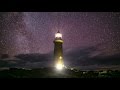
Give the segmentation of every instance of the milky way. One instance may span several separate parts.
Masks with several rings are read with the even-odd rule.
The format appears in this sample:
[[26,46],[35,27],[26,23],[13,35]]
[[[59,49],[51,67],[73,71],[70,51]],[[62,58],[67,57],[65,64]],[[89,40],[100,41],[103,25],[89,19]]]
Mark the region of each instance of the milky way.
[[95,45],[100,43],[102,45],[97,48],[102,49],[104,49],[103,52],[115,53],[119,52],[120,48],[120,26],[119,28],[120,22],[120,13],[114,12],[1,12],[0,19],[0,53],[16,54],[23,53],[47,53],[51,51],[53,51],[53,45],[54,35],[59,29],[62,34],[63,34],[64,44],[64,48],[67,49],[78,47],[86,47]]
[[[2,54],[6,53],[10,55],[14,55],[24,53],[39,53],[43,54],[48,53],[53,51],[54,47],[53,42],[54,38],[54,34],[59,30],[63,35],[64,45],[63,44],[64,49],[64,53],[72,49],[77,48],[83,48],[92,46],[96,46],[97,50],[99,50],[102,54],[103,55],[111,55],[120,53],[120,13],[118,12],[1,12],[0,15],[0,54]],[[99,52],[95,52],[91,55],[94,55]]]

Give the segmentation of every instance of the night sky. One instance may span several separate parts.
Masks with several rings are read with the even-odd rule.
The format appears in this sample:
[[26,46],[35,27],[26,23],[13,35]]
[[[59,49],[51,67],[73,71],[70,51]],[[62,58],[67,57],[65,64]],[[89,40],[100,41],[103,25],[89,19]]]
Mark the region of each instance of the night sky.
[[103,68],[108,67],[112,68],[114,67],[118,69],[120,68],[120,13],[118,12],[0,12],[0,55],[5,54],[9,54],[10,58],[11,57],[21,54],[40,54],[41,59],[35,59],[35,60],[16,58],[13,60],[5,59],[1,59],[2,64],[0,64],[0,67],[20,66],[27,67],[38,67],[46,65],[49,65],[49,61],[52,61],[51,56],[52,58],[54,47],[54,46],[53,42],[55,34],[58,30],[62,33],[64,42],[63,47],[65,65],[79,67],[85,69],[93,69],[101,67]]

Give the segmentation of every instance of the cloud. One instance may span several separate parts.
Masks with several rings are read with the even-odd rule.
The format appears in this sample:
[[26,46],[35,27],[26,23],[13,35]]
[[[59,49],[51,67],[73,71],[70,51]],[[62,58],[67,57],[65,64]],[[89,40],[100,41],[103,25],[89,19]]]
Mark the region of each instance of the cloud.
[[35,53],[33,54],[22,54],[16,55],[14,58],[10,59],[12,58],[1,59],[0,62],[0,67],[11,67],[9,68],[16,67],[21,67],[25,68],[23,67],[31,68],[35,68],[46,67],[50,66],[52,62],[52,58],[51,54],[39,54]]
[[[94,45],[96,46],[85,47],[81,47],[66,49],[64,51],[64,61],[66,66],[75,67],[85,70],[90,70],[104,68],[111,68],[120,69],[119,66],[120,68],[120,55],[119,53],[114,55],[104,55],[103,51],[98,48],[99,45]],[[31,54],[21,54],[17,55],[13,58],[1,59],[0,61],[0,65],[1,69],[3,67],[19,67],[34,68],[47,67],[52,66],[54,60],[53,59],[53,55],[51,51],[50,53],[46,54],[41,54],[37,53]]]
[[79,47],[75,49],[70,49],[65,51],[65,57],[64,55],[66,65],[76,67],[78,67],[82,69],[93,69],[105,67],[105,66],[109,68],[113,66],[120,66],[120,53],[114,54],[115,55],[110,55],[104,54],[105,52],[103,54],[103,50],[100,50],[99,47],[98,49],[99,45],[95,45],[95,46],[86,47],[80,48]]

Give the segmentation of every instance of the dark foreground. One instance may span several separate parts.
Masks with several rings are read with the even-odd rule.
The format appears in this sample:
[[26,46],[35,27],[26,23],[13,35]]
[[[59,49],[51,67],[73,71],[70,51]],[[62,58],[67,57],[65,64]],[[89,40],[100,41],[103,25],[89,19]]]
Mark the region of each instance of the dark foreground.
[[120,78],[120,71],[116,70],[112,71],[113,70],[101,71],[103,70],[99,71],[81,71],[74,69],[73,70],[69,69],[65,69],[61,71],[57,71],[56,69],[52,68],[43,68],[35,69],[29,70],[31,69],[27,70],[29,69],[22,69],[12,68],[8,70],[4,70],[0,71],[0,78]]

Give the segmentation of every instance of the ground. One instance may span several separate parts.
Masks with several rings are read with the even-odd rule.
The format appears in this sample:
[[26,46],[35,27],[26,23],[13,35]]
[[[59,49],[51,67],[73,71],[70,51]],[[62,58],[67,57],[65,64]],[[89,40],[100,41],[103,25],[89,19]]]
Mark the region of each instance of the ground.
[[120,78],[120,71],[116,70],[112,71],[113,70],[101,71],[82,71],[74,69],[73,70],[69,69],[65,69],[61,71],[59,71],[54,68],[46,68],[30,69],[24,69],[20,68],[22,69],[15,68],[11,68],[8,70],[4,70],[0,71],[0,78]]

